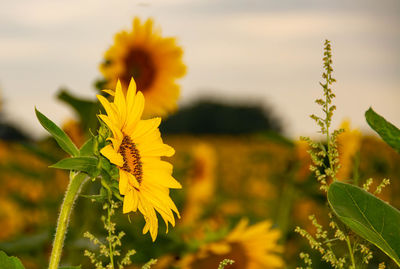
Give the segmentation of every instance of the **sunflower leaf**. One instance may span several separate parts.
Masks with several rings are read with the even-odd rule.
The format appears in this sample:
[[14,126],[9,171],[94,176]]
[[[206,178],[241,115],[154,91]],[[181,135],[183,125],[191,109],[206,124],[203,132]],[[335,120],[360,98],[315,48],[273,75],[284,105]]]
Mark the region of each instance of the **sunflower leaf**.
[[79,155],[79,151],[75,145],[63,130],[59,128],[56,124],[49,119],[35,108],[35,112],[38,119],[41,124],[53,137],[61,148],[72,156],[77,156]]
[[379,248],[400,266],[400,211],[362,189],[356,186],[342,182],[336,181],[329,186],[328,193],[328,201],[332,209],[339,219],[361,237],[367,240]]
[[52,168],[80,171],[88,173],[90,176],[95,177],[97,173],[98,168],[97,170],[98,159],[94,157],[84,156],[80,156],[82,157],[76,157],[68,158],[61,160],[58,162],[50,166]]
[[24,267],[20,260],[16,257],[12,256],[13,257],[9,257],[4,251],[0,251],[0,268],[15,269],[24,269]]
[[376,131],[383,140],[395,150],[399,153],[400,153],[400,130],[395,126],[389,122],[384,118],[378,114],[371,108],[370,108],[365,112],[365,116],[368,123],[372,129]]
[[94,139],[93,137],[91,138],[85,142],[85,143],[80,149],[80,156],[93,156],[94,154]]

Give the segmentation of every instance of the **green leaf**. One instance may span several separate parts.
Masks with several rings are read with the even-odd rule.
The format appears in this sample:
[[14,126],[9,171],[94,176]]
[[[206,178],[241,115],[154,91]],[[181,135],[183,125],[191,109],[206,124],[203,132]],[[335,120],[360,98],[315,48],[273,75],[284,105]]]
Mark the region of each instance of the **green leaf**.
[[61,129],[53,122],[45,116],[35,108],[35,112],[38,119],[41,124],[53,137],[57,142],[61,148],[72,156],[77,156],[79,155],[79,151],[75,145],[63,130]]
[[20,260],[17,258],[12,256],[12,257],[7,256],[6,252],[0,251],[0,268],[9,269],[24,269],[24,267]]
[[365,116],[367,121],[371,128],[377,132],[384,141],[399,153],[400,153],[400,130],[395,126],[389,122],[384,119],[386,118],[384,118],[378,114],[371,108],[370,108],[366,111]]
[[96,157],[82,156],[80,157],[76,157],[68,158],[61,160],[58,162],[50,166],[52,168],[80,171],[88,173],[90,175],[95,175],[95,174],[97,170],[98,159]]
[[80,156],[93,156],[94,154],[94,142],[95,142],[93,137],[91,138],[85,142],[85,144],[81,147],[80,152]]
[[79,266],[64,266],[58,268],[60,269],[81,269],[81,265],[77,265]]
[[396,209],[373,195],[358,187],[345,183],[336,181],[329,186],[328,195],[328,201],[332,209],[341,221],[344,223],[356,233],[379,248],[391,258],[400,266],[400,212]]

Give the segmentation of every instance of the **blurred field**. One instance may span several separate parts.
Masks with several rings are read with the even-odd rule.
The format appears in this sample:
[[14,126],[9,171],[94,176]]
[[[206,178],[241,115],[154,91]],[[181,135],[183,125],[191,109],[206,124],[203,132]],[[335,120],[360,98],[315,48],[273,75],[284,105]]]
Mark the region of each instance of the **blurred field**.
[[[273,227],[280,230],[279,244],[283,246],[282,256],[288,268],[294,268],[299,262],[298,253],[307,248],[307,242],[293,231],[296,225],[313,232],[313,227],[308,219],[308,215],[315,214],[321,223],[328,222],[324,196],[318,189],[318,185],[308,169],[310,162],[305,143],[263,133],[248,135],[204,135],[200,136],[186,135],[170,135],[163,139],[177,150],[171,161],[174,166],[174,176],[183,184],[183,190],[172,190],[172,196],[182,215],[175,229],[170,227],[169,233],[165,235],[165,225],[160,223],[160,235],[154,245],[148,236],[140,234],[143,223],[142,216],[135,214],[130,216],[131,222],[121,213],[117,214],[118,227],[127,233],[124,239],[123,249],[135,248],[138,252],[132,259],[137,264],[142,264],[152,258],[162,257],[157,268],[169,268],[206,243],[223,238],[242,218],[247,218],[251,224],[269,219]],[[0,146],[0,242],[0,249],[11,255],[19,255],[27,268],[45,268],[48,259],[58,211],[68,180],[66,172],[46,168],[63,156],[52,140],[47,139],[36,143],[1,141]],[[372,176],[378,183],[384,178],[391,178],[391,184],[379,196],[398,208],[400,204],[399,192],[400,188],[400,156],[376,137],[359,135],[356,140],[343,136],[339,150],[353,152],[343,160],[343,178],[356,179],[361,183]],[[83,232],[90,231],[100,237],[105,236],[99,216],[102,212],[100,206],[83,197],[78,200],[67,239],[63,263],[68,264],[82,263],[83,268],[90,268],[89,261],[83,254],[83,250],[93,248],[89,241],[82,237]],[[95,193],[99,183],[86,185],[83,194]]]

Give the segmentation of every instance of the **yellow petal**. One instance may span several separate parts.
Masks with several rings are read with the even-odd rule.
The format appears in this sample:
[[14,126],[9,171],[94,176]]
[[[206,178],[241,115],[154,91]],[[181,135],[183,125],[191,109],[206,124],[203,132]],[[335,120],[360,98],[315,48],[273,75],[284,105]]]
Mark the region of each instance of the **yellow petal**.
[[171,146],[164,144],[160,143],[156,143],[152,145],[146,145],[146,147],[142,147],[142,145],[138,144],[138,149],[141,155],[144,156],[165,156],[169,157],[173,155],[174,155],[175,151]]
[[[122,141],[114,138],[109,137],[109,138],[106,139],[110,141],[111,141],[113,145],[114,149],[119,149],[120,146]],[[122,134],[121,135],[122,137]]]
[[138,188],[140,187],[139,183],[135,177],[135,176],[130,173],[127,173],[129,185],[131,185],[133,187]]
[[159,118],[155,118],[146,120],[141,120],[137,123],[137,127],[135,129],[131,134],[132,134],[131,137],[135,140],[139,139],[141,136],[145,136],[150,132],[154,131],[159,126],[161,122],[161,118],[157,117]]
[[174,178],[169,174],[159,170],[145,170],[144,175],[144,179],[150,181],[154,184],[159,184],[165,187],[170,188],[178,189],[182,188],[181,184]]
[[133,200],[132,211],[135,211],[133,212],[137,211],[139,201],[138,192],[135,190],[133,190]]
[[118,153],[117,153],[111,145],[106,145],[102,150],[101,148],[100,153],[108,159],[110,160],[110,162],[114,164],[119,166],[123,166],[124,160],[123,162],[123,157]]
[[158,230],[158,220],[153,207],[151,205],[143,196],[139,196],[139,204],[138,206],[139,210],[143,215],[145,219],[146,223],[146,224],[143,229],[143,233],[145,233],[150,230],[150,234],[153,242],[154,242],[157,236]]
[[119,119],[121,123],[121,126],[124,126],[125,122],[126,122],[127,112],[125,96],[122,90],[121,82],[118,80],[115,93],[114,103],[118,110],[119,114]]
[[110,118],[105,115],[98,115],[103,122],[107,125],[112,132],[115,139],[122,142],[123,136],[120,130],[110,119]]
[[119,121],[118,117],[118,113],[112,105],[104,96],[98,95],[97,96],[97,97],[100,102],[104,108],[108,116],[113,123],[114,124],[115,124]]
[[138,92],[133,100],[130,99],[126,101],[129,102],[128,107],[128,116],[126,125],[125,129],[127,131],[125,132],[130,134],[134,132],[135,128],[140,121],[144,108],[145,103],[143,94],[140,92]]
[[135,190],[129,189],[127,193],[124,197],[123,206],[123,214],[128,213],[132,211],[134,203],[134,196],[133,191]]
[[170,208],[163,203],[159,198],[151,193],[147,192],[142,192],[142,195],[146,197],[146,200],[148,200],[161,216],[163,219],[166,225],[167,231],[168,233],[168,223],[171,223],[172,226],[175,226],[175,219],[173,214]]
[[129,112],[132,105],[133,105],[133,101],[135,100],[136,92],[136,84],[134,78],[132,77],[129,84],[126,96],[128,110]]
[[108,94],[112,96],[115,96],[115,91],[113,91],[115,90],[105,89],[101,91],[108,93],[106,94]]
[[119,175],[120,175],[119,182],[119,188],[120,194],[125,195],[127,195],[126,194],[128,190],[128,177],[126,172],[122,170],[120,170]]

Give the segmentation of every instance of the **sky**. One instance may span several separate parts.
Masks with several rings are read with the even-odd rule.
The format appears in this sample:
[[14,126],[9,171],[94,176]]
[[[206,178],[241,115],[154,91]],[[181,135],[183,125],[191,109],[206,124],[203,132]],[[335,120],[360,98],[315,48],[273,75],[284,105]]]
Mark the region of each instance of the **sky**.
[[398,105],[400,98],[400,2],[396,0],[356,0],[352,1],[302,0],[297,1],[253,0],[77,0],[64,1],[44,0],[2,1],[0,12],[0,93],[2,102],[1,109],[7,120],[16,123],[29,133],[37,137],[44,133],[34,114],[34,106],[58,124],[74,116],[72,110],[54,98],[61,86],[70,89],[75,95],[93,99],[96,93],[92,85],[94,81],[101,76],[98,67],[104,53],[112,44],[114,34],[122,30],[130,30],[134,16],[144,19],[152,17],[161,28],[164,36],[175,36],[184,50],[184,61],[188,68],[188,74],[178,82],[182,85],[180,105],[185,105],[203,96],[214,96],[232,103],[251,102],[270,106],[284,124],[285,135],[296,140],[300,135],[314,135],[318,129],[308,115],[320,112],[314,100],[322,95],[321,86],[323,43],[326,38],[332,41],[334,77],[338,80],[334,87],[337,109],[332,126],[338,127],[343,119],[349,118],[353,127],[359,128],[364,132],[370,132],[364,118],[364,112],[371,106],[379,113],[400,127],[400,109]]

